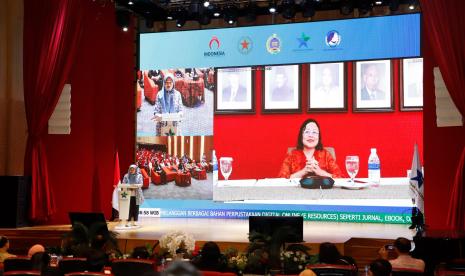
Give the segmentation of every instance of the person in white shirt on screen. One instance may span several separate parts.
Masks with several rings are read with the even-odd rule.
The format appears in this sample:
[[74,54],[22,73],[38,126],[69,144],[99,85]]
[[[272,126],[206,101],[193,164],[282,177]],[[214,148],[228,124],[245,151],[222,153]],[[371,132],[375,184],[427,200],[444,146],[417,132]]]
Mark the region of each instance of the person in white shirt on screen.
[[332,71],[330,67],[326,66],[321,70],[321,80],[318,87],[316,87],[314,92],[310,93],[312,106],[317,107],[343,107],[343,97],[341,97],[339,90],[340,90],[339,86],[334,81],[334,76],[337,72]]
[[379,82],[379,72],[378,68],[376,64],[368,64],[363,73],[363,81],[364,85],[361,91],[361,100],[385,100],[386,97],[385,92],[378,88]]

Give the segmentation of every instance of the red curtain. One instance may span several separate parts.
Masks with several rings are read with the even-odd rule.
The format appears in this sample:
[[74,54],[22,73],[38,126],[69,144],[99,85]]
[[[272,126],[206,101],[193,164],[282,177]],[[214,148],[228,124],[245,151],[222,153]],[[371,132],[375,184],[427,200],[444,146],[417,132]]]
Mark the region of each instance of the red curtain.
[[[424,29],[428,34],[435,58],[438,64],[447,88],[455,104],[463,116],[465,116],[465,37],[462,35],[465,28],[465,17],[462,13],[463,7],[463,0],[449,0],[445,1],[429,0],[421,0],[421,5],[425,27]],[[465,198],[464,179],[465,149],[464,149],[456,169],[456,175],[451,194],[447,222],[448,229],[459,230],[465,230],[465,201],[461,200]]]
[[48,129],[48,121],[55,107],[71,69],[77,46],[83,15],[81,11],[79,0],[48,0],[44,1],[24,0],[24,60],[24,95],[28,132],[28,136],[24,167],[26,175],[32,175],[30,218],[35,221],[45,221],[55,212],[55,207],[52,190],[50,188],[48,179],[47,154],[42,140]]

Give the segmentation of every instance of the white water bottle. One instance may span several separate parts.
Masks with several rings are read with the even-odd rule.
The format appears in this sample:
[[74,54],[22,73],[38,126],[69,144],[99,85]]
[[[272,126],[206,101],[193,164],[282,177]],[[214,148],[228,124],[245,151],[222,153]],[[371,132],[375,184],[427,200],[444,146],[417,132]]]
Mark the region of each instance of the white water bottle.
[[369,181],[378,184],[380,183],[380,177],[381,179],[380,170],[380,161],[376,151],[376,148],[371,148],[371,153],[368,160],[368,175]]
[[213,175],[213,185],[217,185],[218,181],[218,163],[217,158],[215,152],[215,150],[213,150],[212,157]]

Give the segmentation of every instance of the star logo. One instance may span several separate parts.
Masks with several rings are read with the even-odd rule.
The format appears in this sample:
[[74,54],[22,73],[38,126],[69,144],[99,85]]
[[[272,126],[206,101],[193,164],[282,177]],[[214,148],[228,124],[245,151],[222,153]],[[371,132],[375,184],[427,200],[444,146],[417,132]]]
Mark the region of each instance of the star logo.
[[243,37],[242,37],[238,40],[237,49],[241,54],[247,55],[251,51],[253,47],[253,43],[250,37],[246,36],[245,36]]
[[421,171],[417,169],[417,175],[415,177],[411,178],[411,180],[416,181],[417,181],[418,185],[418,189],[419,187],[420,189],[423,184],[424,179]]
[[297,39],[299,44],[299,48],[303,47],[308,48],[307,42],[311,39],[309,38],[311,37],[307,36],[303,31],[300,38],[299,36]]
[[125,192],[127,191],[123,191],[121,194],[121,198],[127,198],[128,193]]
[[249,43],[248,44],[247,40],[243,40],[241,43],[242,47],[242,49],[248,49]]

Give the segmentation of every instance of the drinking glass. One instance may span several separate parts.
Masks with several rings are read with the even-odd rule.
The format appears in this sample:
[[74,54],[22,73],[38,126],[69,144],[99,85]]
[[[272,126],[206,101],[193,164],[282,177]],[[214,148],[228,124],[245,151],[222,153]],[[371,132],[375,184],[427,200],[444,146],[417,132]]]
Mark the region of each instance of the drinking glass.
[[357,174],[359,170],[359,157],[357,156],[347,156],[346,159],[345,163],[346,169],[349,175],[351,181],[353,185],[354,183],[354,179]]
[[229,177],[232,172],[232,165],[233,159],[230,157],[221,157],[220,160],[220,168],[221,172],[225,179],[226,180],[228,180]]

